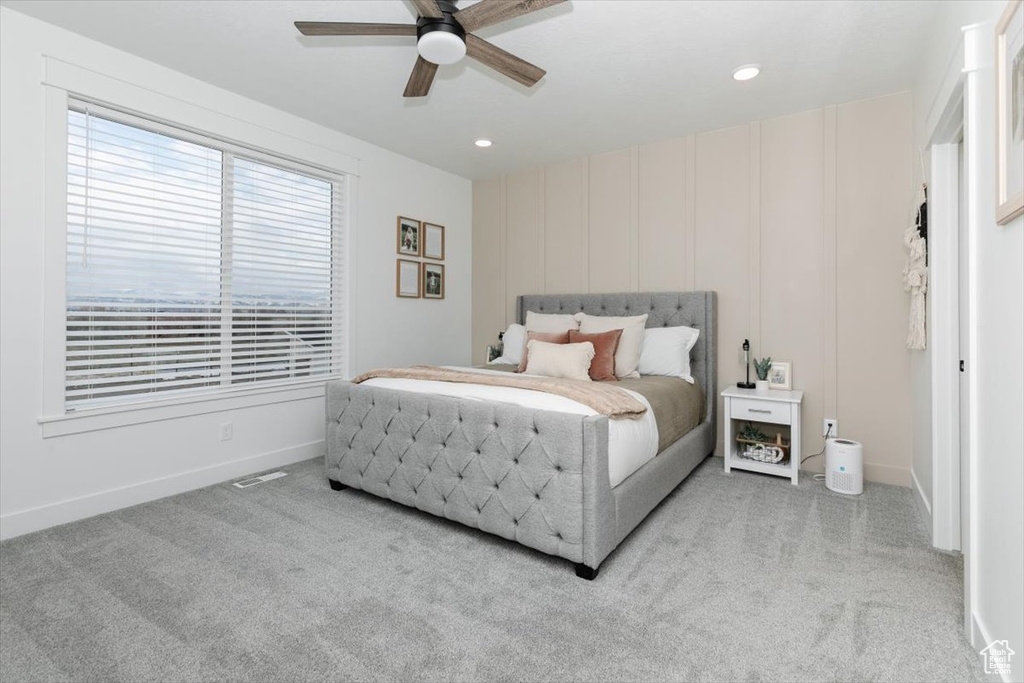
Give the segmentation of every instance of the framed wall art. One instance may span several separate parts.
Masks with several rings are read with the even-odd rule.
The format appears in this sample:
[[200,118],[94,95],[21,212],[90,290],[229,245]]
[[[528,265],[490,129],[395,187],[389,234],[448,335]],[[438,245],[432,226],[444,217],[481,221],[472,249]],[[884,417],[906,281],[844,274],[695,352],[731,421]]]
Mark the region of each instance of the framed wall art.
[[1002,226],[1024,213],[1024,3],[1020,0],[1010,0],[996,28],[997,126],[997,222]]
[[430,299],[444,299],[445,295],[445,266],[440,264],[428,263],[423,263],[423,298]]
[[420,298],[421,294],[420,263],[416,261],[412,261],[404,259],[396,259],[396,296],[403,298]]
[[397,253],[400,255],[419,257],[421,255],[422,243],[421,225],[420,221],[400,216],[397,219]]
[[445,227],[440,225],[423,222],[422,227],[423,250],[422,257],[435,260],[444,260],[445,256]]

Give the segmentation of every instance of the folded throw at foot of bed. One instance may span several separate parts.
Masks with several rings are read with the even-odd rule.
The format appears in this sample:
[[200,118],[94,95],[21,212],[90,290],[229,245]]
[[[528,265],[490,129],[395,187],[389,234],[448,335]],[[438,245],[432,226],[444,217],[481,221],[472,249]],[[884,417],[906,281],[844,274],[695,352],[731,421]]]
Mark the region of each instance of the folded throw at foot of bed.
[[469,372],[434,366],[413,366],[401,368],[385,368],[372,370],[355,377],[352,382],[357,384],[373,378],[392,378],[477,384],[517,388],[543,392],[564,397],[582,404],[601,414],[613,419],[637,419],[647,411],[646,406],[627,391],[607,383],[502,373],[490,374]]

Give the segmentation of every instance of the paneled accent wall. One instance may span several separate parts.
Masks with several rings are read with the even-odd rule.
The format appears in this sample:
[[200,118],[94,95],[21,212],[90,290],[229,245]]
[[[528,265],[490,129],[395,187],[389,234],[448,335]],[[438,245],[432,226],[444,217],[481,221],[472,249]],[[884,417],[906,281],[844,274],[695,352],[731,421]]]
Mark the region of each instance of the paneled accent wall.
[[[518,294],[709,289],[719,293],[719,391],[743,376],[739,345],[749,337],[754,354],[793,362],[794,387],[804,391],[804,455],[822,449],[822,417],[838,417],[841,435],[864,443],[867,479],[908,486],[912,447],[909,355],[904,346],[908,305],[902,288],[903,232],[913,214],[911,94],[899,93],[519,171],[474,183],[473,362],[482,362],[485,349],[514,318],[514,300]],[[821,470],[823,457],[807,461],[808,468]]]

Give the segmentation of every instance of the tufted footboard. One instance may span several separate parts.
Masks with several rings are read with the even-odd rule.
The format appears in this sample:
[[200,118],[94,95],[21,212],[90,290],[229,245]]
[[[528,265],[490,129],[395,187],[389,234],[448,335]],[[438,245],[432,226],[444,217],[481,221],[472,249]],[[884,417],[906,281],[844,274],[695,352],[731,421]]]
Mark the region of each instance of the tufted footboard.
[[609,484],[607,458],[607,418],[535,410],[516,406],[386,389],[333,381],[327,388],[327,476],[331,480],[515,541],[523,545],[596,569],[617,543],[615,502]]
[[504,404],[385,389],[336,381],[327,384],[327,475],[337,486],[348,485],[578,563],[577,575],[592,579],[602,561],[716,446],[716,294],[712,292],[657,292],[643,293],[520,296],[518,302],[518,322],[523,323],[527,311],[623,316],[647,313],[647,327],[692,326],[701,331],[691,354],[691,370],[707,399],[705,421],[664,450],[612,490],[608,473],[608,418],[590,417],[537,410]]

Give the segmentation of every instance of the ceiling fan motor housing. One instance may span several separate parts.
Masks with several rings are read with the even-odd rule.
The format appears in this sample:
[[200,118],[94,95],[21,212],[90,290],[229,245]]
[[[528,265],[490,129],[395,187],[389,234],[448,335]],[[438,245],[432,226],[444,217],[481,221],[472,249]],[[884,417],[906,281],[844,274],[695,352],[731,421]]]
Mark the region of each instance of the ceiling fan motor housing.
[[437,0],[437,4],[443,15],[441,18],[419,17],[417,24],[417,36],[419,38],[428,33],[436,31],[442,31],[454,34],[464,41],[466,32],[454,17],[457,9],[454,3],[446,0]]
[[441,11],[443,16],[439,18],[421,17],[417,20],[417,37],[419,52],[424,59],[439,64],[450,64],[459,61],[465,54],[465,40],[466,32],[453,16],[457,10],[453,2],[445,0],[437,0],[437,4]]

